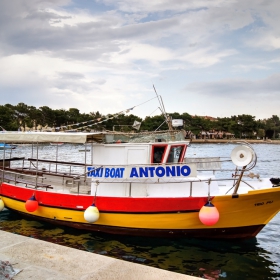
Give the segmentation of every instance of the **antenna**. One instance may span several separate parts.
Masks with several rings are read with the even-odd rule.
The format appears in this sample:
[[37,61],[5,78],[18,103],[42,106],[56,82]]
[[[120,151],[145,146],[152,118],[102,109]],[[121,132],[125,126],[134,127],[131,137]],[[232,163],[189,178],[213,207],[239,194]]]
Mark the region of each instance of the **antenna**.
[[153,86],[154,90],[158,99],[160,105],[160,109],[162,112],[165,118],[165,121],[168,125],[169,130],[173,130],[171,122],[170,116],[166,114],[165,108],[163,102],[162,97],[158,95],[154,85]]

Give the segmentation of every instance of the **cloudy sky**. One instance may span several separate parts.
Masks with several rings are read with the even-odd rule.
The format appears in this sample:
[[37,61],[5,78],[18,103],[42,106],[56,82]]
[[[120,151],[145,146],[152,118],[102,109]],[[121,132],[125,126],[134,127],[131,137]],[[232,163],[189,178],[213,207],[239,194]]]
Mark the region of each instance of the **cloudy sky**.
[[261,119],[280,114],[280,0],[150,0],[23,0],[0,0],[0,81],[1,105],[8,104],[16,105],[21,102],[34,107],[47,106],[53,109],[61,109],[78,108],[81,113],[98,112],[103,114],[114,113],[136,106],[131,113],[141,117],[160,114],[157,99],[144,103],[156,96],[153,87],[163,99],[166,111],[218,117],[228,117],[241,114],[249,114]]

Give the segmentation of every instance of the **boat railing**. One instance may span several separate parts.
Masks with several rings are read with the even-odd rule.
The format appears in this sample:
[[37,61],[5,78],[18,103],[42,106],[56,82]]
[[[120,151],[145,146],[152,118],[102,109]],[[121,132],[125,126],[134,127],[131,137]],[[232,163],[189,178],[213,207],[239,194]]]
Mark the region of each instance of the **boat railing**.
[[28,161],[34,166],[32,167],[37,167],[36,163],[44,163],[48,165],[48,166],[47,170],[46,168],[43,170],[47,171],[48,170],[50,172],[57,172],[57,173],[61,172],[62,168],[59,168],[59,166],[65,166],[69,167],[69,169],[67,173],[72,174],[76,171],[73,170],[73,167],[79,167],[86,168],[84,167],[88,165],[84,163],[60,161],[45,159],[28,158],[27,161]]
[[[131,190],[133,186],[137,186],[142,184],[147,185],[169,184],[172,183],[172,185],[186,184],[187,183],[189,187],[189,196],[192,197],[195,186],[195,184],[199,183],[203,183],[203,182],[207,184],[208,196],[212,196],[217,194],[213,192],[213,183],[225,182],[229,182],[229,184],[224,185],[223,192],[226,195],[231,193],[234,197],[234,193],[229,192],[235,188],[238,181],[236,178],[214,178],[200,179],[196,178],[180,179],[174,179],[166,181],[162,180],[153,180],[149,179],[143,180],[136,179],[132,180],[127,179],[125,180],[108,180],[92,179],[92,183],[95,184],[97,190],[98,185],[104,183],[109,184],[124,183],[128,184],[129,188],[129,196],[131,196]],[[255,190],[256,188],[251,185],[248,181],[241,180],[241,182],[248,187],[247,191],[250,190]]]
[[33,169],[40,171],[44,175],[48,175],[61,177],[62,179],[62,183],[69,184],[74,184],[74,182],[79,182],[80,183],[84,182],[85,184],[87,183],[87,179],[86,172],[87,166],[90,166],[90,164],[75,162],[60,161],[45,159],[28,158],[27,160],[31,165]]
[[[96,171],[104,166],[104,165],[94,163],[90,164],[75,162],[60,161],[45,159],[28,158],[27,160],[31,166],[28,170],[36,170],[43,175],[48,175],[60,176],[64,179],[71,178],[75,179],[82,178],[85,182],[91,170],[87,170],[88,166],[89,167],[95,166]],[[220,157],[212,157],[210,158],[187,158],[181,163],[175,163],[176,165],[180,165],[192,163],[196,165],[197,171],[208,171],[214,173],[217,171],[224,172],[222,171],[227,171],[235,172],[234,168],[223,168],[221,164],[231,162],[228,158],[221,159]],[[109,165],[105,164],[106,167],[118,167],[141,166],[145,166],[148,164],[143,164]],[[174,163],[152,163],[148,165],[157,166],[165,166],[174,165]],[[26,170],[25,163],[23,169]]]
[[10,183],[11,182],[15,184],[21,184],[29,188],[33,188],[37,189],[38,188],[53,189],[50,184],[42,183],[45,178],[41,176],[35,175],[24,174],[24,178],[22,173],[14,172],[7,170],[0,169],[0,174],[1,174],[0,178],[1,182],[6,182]]
[[4,166],[4,170],[13,174],[18,174],[17,177],[21,177],[27,175],[33,175],[38,177],[39,179],[42,178],[46,179],[46,175],[61,177],[62,179],[62,184],[73,184],[74,180],[76,183],[79,179],[80,182],[89,183],[85,175],[88,164],[76,162],[61,161],[45,159],[33,158],[17,157],[19,158],[6,159],[0,161],[0,168]]
[[[252,185],[253,179],[261,180],[259,176],[252,173],[247,174],[242,174],[242,169],[238,169],[235,165],[230,166],[228,163],[233,162],[227,158],[221,159],[217,157],[215,158],[194,158],[189,161],[181,163],[172,163],[164,164],[160,163],[154,164],[148,164],[112,165],[107,165],[93,164],[85,174],[91,178],[93,184],[106,184],[117,183],[128,184],[130,187],[143,184],[149,185],[158,184],[185,184],[190,186],[190,196],[192,196],[193,188],[197,183],[206,182],[210,190],[210,191],[218,187],[225,194],[230,193],[232,189],[235,189],[237,185],[242,183],[242,192],[255,189]],[[155,176],[139,177],[135,176],[132,178],[128,176],[124,177],[112,176],[104,176],[105,169],[111,170],[115,169],[131,170],[131,168],[139,168],[138,170],[151,166],[158,167],[163,166],[164,168],[170,165],[183,165],[185,164],[194,165],[200,167],[197,171],[199,172],[189,176],[182,177],[176,175],[172,175],[159,177]],[[222,163],[227,163],[226,167],[222,167]],[[248,176],[248,179],[243,179]],[[218,174],[214,173],[218,171]],[[216,184],[212,183],[216,182]]]
[[[221,181],[232,181],[232,184],[227,185],[228,189],[224,191],[228,193],[235,187],[239,177],[238,172],[233,168],[223,168],[221,163],[227,163],[232,161],[226,158],[222,159],[218,157],[209,158],[192,158],[180,163],[175,163],[175,165],[194,164],[198,167],[196,171],[206,171],[207,175],[202,180],[200,176],[190,177],[173,177],[171,176],[167,178],[146,178],[142,179],[136,178],[131,179],[111,178],[95,178],[88,175],[92,170],[87,168],[94,166],[95,170],[108,167],[110,168],[138,166],[146,166],[147,164],[114,165],[87,164],[85,163],[60,161],[44,159],[30,158],[23,160],[28,161],[31,167],[26,168],[26,163],[20,168],[3,168],[8,175],[8,170],[12,175],[8,178],[6,175],[6,179],[12,180],[11,176],[14,177],[14,182],[22,183],[28,186],[21,177],[23,173],[24,176],[29,175],[35,182],[31,182],[33,185],[41,180],[45,180],[47,175],[62,177],[62,183],[74,185],[75,184],[79,186],[84,183],[85,185],[93,183],[109,183],[149,184],[168,183],[179,184],[188,182],[190,185],[190,197],[192,194],[192,189],[194,184],[198,182],[206,182],[210,181],[209,187],[211,188],[211,183]],[[233,172],[231,178],[215,178],[214,173],[217,171],[222,172],[224,171],[229,172]],[[174,163],[165,163],[167,164],[158,163],[156,164],[148,164],[154,166],[163,166],[174,165]],[[248,181],[241,180],[241,182],[248,186],[250,189],[254,189]],[[67,167],[66,169],[61,167]],[[49,186],[51,185],[45,184],[45,185]]]
[[4,166],[6,167],[10,167],[11,163],[17,161],[21,161],[23,164],[25,157],[9,157],[11,158],[6,158],[0,159],[0,167]]
[[205,158],[202,157],[198,158],[184,158],[184,163],[195,163],[197,167],[198,170],[211,170],[215,171],[216,170],[220,170],[222,167],[222,163],[229,162],[232,160],[228,159],[223,159],[223,160],[219,157],[213,157]]

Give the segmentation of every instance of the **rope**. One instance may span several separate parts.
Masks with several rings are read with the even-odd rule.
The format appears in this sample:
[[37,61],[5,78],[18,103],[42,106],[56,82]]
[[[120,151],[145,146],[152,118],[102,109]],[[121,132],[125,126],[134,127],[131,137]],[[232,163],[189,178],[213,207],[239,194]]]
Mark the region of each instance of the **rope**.
[[[79,126],[81,124],[86,124],[91,122],[98,121],[95,123],[86,125],[81,127],[75,128],[74,130],[78,130],[84,129],[88,127],[93,127],[91,126],[97,125],[103,122],[107,121],[116,117],[120,115],[120,114],[124,114],[127,113],[132,110],[136,107],[138,107],[158,97],[154,97],[150,99],[137,105],[128,109],[122,111],[118,113],[112,115],[114,116],[110,117],[109,116],[110,114],[105,116],[106,119],[102,120],[99,120],[102,118],[98,118],[94,120],[90,120],[85,122],[79,123],[74,124],[60,127],[57,127],[56,130],[60,130],[64,128],[69,128],[71,128],[75,126]],[[73,129],[69,129],[72,131]],[[69,130],[67,130],[65,131],[70,131]]]

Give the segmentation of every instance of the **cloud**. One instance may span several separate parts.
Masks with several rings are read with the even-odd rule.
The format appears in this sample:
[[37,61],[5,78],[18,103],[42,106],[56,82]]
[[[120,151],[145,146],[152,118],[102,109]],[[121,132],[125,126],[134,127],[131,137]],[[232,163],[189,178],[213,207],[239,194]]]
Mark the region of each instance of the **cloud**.
[[219,63],[224,58],[237,54],[237,50],[230,50],[216,51],[216,53],[214,53],[214,48],[207,48],[203,49],[201,48],[199,49],[194,51],[180,57],[181,60],[188,62],[192,64],[197,67],[208,67],[215,64]]
[[[203,97],[207,102],[207,110],[219,111],[222,107],[216,107],[216,103],[225,100],[240,110],[240,105],[235,101],[244,99],[258,103],[261,98],[268,96],[273,100],[278,100],[279,84],[279,53],[280,13],[278,1],[247,0],[215,1],[200,0],[196,1],[166,0],[147,1],[143,0],[124,0],[120,1],[106,0],[93,1],[63,0],[50,1],[37,0],[0,1],[0,71],[0,91],[6,94],[2,102],[15,103],[23,102],[58,108],[77,107],[81,112],[98,111],[106,113],[120,111],[127,107],[132,107],[136,101],[143,102],[154,94],[152,87],[153,83],[165,97],[170,109],[184,112],[189,109],[183,104],[192,104],[191,109],[203,114],[205,105],[196,100],[196,96]],[[268,105],[261,110],[270,115],[272,107]],[[155,110],[151,106],[148,111]],[[273,113],[278,114],[275,107]],[[175,103],[180,99],[180,104]]]
[[261,79],[253,80],[238,78],[240,79],[226,79],[217,81],[201,83],[196,83],[190,84],[183,89],[190,94],[198,94],[202,96],[206,95],[206,97],[210,95],[214,97],[224,98],[245,99],[255,97],[253,98],[267,96],[265,97],[273,96],[279,92],[280,86],[280,73]]

